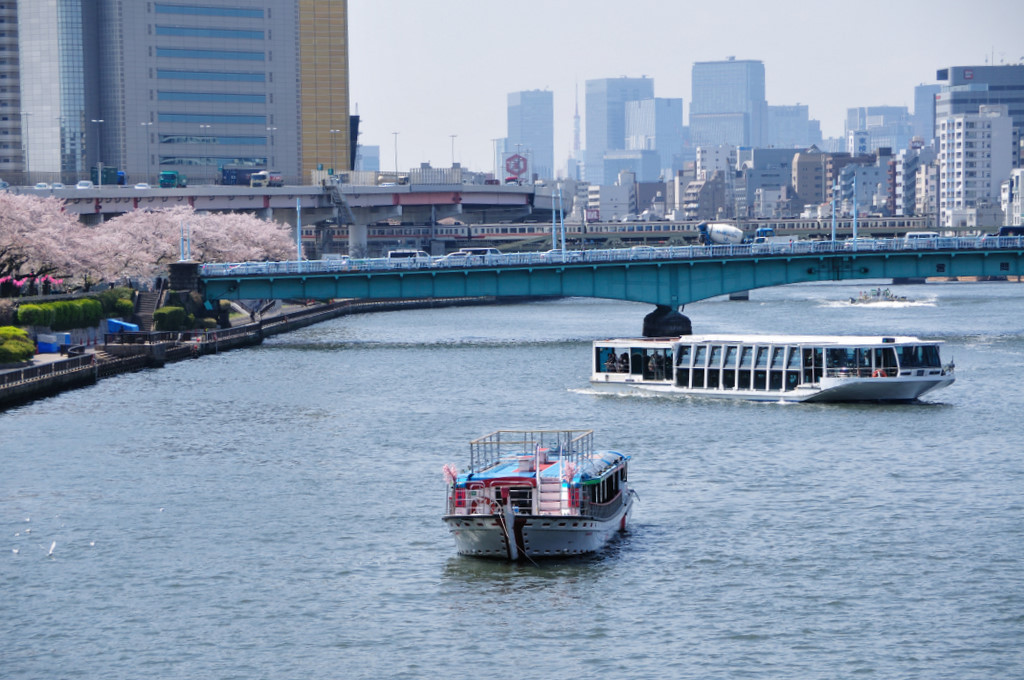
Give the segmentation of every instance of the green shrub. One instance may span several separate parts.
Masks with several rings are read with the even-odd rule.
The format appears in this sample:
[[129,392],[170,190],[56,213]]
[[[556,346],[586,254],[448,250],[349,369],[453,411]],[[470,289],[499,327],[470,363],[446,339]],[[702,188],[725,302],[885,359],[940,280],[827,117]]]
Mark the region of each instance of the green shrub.
[[206,329],[216,329],[218,326],[217,320],[214,318],[207,317],[196,320],[196,327]]
[[131,305],[132,313],[134,312],[133,297],[133,292],[131,288],[125,287],[118,287],[105,290],[95,295],[95,298],[101,303],[103,311],[102,313],[111,316],[119,316],[118,311],[118,307],[124,299]]
[[115,301],[113,310],[111,310],[110,315],[122,318],[123,319],[130,319],[134,314],[134,303],[129,299],[122,298]]
[[54,319],[54,310],[47,305],[27,304],[19,305],[18,312],[18,324],[25,326],[50,326]]
[[169,306],[165,306],[155,311],[153,317],[155,330],[160,331],[170,331],[185,330],[186,316],[185,309],[181,307]]
[[8,326],[0,327],[0,364],[9,363],[19,363],[29,360],[35,353],[34,343],[29,339],[27,332],[19,328]]

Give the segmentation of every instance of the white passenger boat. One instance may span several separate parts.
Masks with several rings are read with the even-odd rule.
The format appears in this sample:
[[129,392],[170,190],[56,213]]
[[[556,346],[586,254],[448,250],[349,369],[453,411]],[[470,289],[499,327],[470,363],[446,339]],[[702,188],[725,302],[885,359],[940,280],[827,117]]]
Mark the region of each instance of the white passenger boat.
[[450,465],[444,466],[447,485],[447,507],[443,520],[454,537],[458,554],[511,560],[574,556],[598,551],[625,528],[634,498],[626,479],[629,456],[613,451],[594,451],[592,430],[500,430],[470,442],[470,467],[459,473]]
[[593,343],[591,383],[598,390],[616,392],[648,392],[767,401],[820,402],[908,402],[954,382],[954,366],[940,364],[940,341],[922,340],[915,337],[742,335],[692,335],[671,338],[612,339]]

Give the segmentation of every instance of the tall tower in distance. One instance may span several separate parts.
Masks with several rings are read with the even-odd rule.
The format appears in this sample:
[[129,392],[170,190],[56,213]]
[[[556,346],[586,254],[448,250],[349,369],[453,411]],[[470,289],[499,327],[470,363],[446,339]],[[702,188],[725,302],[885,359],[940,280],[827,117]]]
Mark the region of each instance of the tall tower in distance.
[[726,145],[760,147],[764,145],[767,117],[767,105],[765,97],[765,71],[763,63],[758,60],[738,60],[730,56],[726,61],[696,62],[692,69],[692,93],[690,109],[690,127],[693,143],[697,146],[711,146]]

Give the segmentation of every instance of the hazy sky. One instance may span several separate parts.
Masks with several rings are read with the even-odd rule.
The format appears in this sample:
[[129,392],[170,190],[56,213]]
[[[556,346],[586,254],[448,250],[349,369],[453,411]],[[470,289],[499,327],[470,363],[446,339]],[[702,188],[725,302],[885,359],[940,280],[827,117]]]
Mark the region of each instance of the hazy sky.
[[554,93],[555,168],[563,168],[571,149],[574,94],[578,85],[582,124],[585,130],[584,84],[587,79],[648,76],[654,79],[655,96],[684,99],[684,122],[688,122],[693,62],[735,58],[763,60],[766,72],[766,99],[770,105],[806,104],[826,137],[842,135],[846,107],[902,104],[913,110],[913,87],[934,82],[936,69],[953,65],[976,65],[1024,62],[1024,0],[849,0],[845,2],[784,0],[518,0],[349,0],[351,100],[361,116],[361,144],[380,145],[382,170],[395,167],[395,131],[400,170],[428,161],[444,168],[454,160],[473,170],[492,171],[493,139],[507,136],[507,93],[544,88]]

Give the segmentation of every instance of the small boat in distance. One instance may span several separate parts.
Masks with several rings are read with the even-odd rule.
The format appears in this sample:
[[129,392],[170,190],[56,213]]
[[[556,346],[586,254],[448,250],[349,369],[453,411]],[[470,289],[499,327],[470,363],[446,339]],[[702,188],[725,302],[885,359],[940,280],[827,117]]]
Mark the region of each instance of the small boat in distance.
[[911,300],[904,296],[899,296],[892,293],[889,288],[875,288],[868,291],[860,291],[857,297],[850,297],[850,304],[867,304],[881,302],[910,302]]
[[646,338],[605,340],[593,342],[591,383],[596,390],[612,392],[644,392],[767,401],[818,402],[908,402],[954,382],[954,365],[941,365],[940,342],[909,337],[870,336],[692,335],[673,338]]
[[459,472],[450,464],[444,468],[447,485],[447,505],[443,520],[454,537],[458,554],[511,560],[575,556],[598,551],[621,531],[625,530],[634,495],[628,485],[627,468],[629,457],[615,451],[594,451],[592,430],[499,430],[470,442],[470,463],[466,470]]

